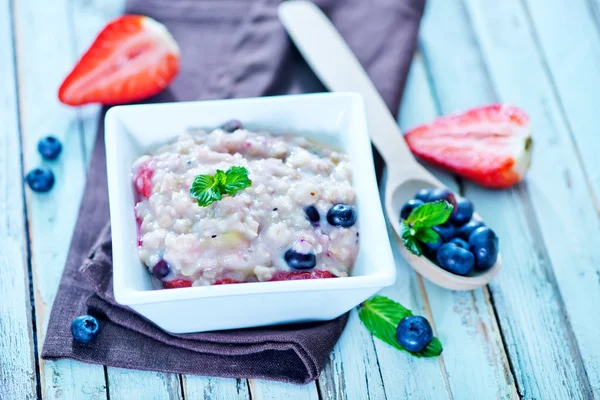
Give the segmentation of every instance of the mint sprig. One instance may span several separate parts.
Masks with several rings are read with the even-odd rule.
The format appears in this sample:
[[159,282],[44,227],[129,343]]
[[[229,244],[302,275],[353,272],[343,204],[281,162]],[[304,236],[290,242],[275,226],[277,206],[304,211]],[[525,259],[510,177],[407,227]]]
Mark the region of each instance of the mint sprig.
[[245,167],[233,166],[225,172],[221,170],[217,170],[215,175],[205,174],[197,175],[194,179],[190,192],[191,197],[197,199],[198,205],[204,207],[209,205],[216,201],[220,201],[223,195],[234,195],[239,191],[251,186],[252,182],[248,177],[248,172]]
[[397,349],[403,351],[407,351],[412,355],[418,357],[435,357],[440,355],[443,350],[441,343],[438,338],[434,337],[427,347],[421,351],[416,353],[411,352],[402,347],[398,342],[396,338],[396,329],[399,323],[403,318],[414,315],[411,311],[400,304],[384,296],[376,296],[362,303],[359,312],[359,317],[365,326],[374,336]]
[[401,235],[404,245],[409,251],[418,256],[422,256],[422,248],[421,243],[436,243],[439,239],[439,234],[430,227],[443,224],[447,221],[451,214],[454,206],[444,200],[434,202],[426,203],[414,209],[406,219],[401,223]]

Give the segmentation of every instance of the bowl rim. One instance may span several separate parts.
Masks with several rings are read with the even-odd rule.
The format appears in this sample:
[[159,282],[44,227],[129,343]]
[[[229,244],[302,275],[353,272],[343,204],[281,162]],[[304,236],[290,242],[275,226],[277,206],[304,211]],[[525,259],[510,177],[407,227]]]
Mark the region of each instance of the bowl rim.
[[[358,276],[341,277],[330,279],[321,279],[263,282],[251,282],[240,284],[203,286],[183,288],[176,290],[140,290],[132,288],[117,279],[118,269],[123,267],[113,258],[113,286],[115,299],[119,304],[128,305],[151,304],[194,299],[243,295],[261,295],[269,293],[292,292],[316,292],[332,290],[347,290],[367,288],[380,288],[394,284],[396,279],[396,267],[389,242],[387,246],[392,262],[383,267],[381,271]],[[111,174],[118,171],[116,164],[116,153],[110,150],[118,143],[119,118],[122,113],[141,109],[165,111],[182,107],[213,105],[225,105],[251,103],[268,103],[277,101],[299,99],[306,101],[323,98],[331,98],[346,101],[358,102],[364,126],[360,131],[365,134],[350,140],[360,140],[363,135],[369,140],[364,99],[359,93],[348,93],[320,93],[244,98],[144,104],[114,106],[107,111],[105,117],[105,138],[109,196],[109,208],[118,207],[120,200],[111,188]],[[111,212],[111,224],[115,229],[127,222],[113,220]],[[384,220],[384,229],[388,229],[382,205],[380,201],[376,206],[380,207]],[[386,230],[385,235],[389,240],[389,234]],[[370,146],[364,150],[371,152]],[[378,191],[376,198],[381,199]],[[375,164],[371,163],[373,169]]]

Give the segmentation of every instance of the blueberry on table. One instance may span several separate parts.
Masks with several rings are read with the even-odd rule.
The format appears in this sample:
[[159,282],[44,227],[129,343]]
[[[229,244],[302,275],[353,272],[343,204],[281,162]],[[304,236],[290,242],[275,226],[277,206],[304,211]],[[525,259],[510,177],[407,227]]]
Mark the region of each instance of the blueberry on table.
[[472,232],[481,227],[485,226],[483,222],[474,220],[472,220],[467,223],[455,229],[455,236],[456,236],[466,241],[468,241],[469,237],[470,236]]
[[421,189],[416,193],[415,198],[417,200],[419,200],[423,202],[428,202],[429,200],[429,198],[434,189]]
[[400,214],[400,218],[402,219],[406,219],[414,209],[423,204],[425,203],[422,200],[412,199],[405,203],[401,209]]
[[243,129],[243,125],[242,124],[239,120],[233,119],[224,123],[220,128],[225,131],[231,133],[235,132],[236,130]]
[[349,227],[353,226],[356,222],[357,218],[357,214],[353,207],[349,205],[340,203],[332,206],[327,214],[327,220],[331,225],[336,226],[345,227]]
[[305,213],[309,221],[314,224],[314,223],[318,223],[320,220],[320,215],[318,211],[314,205],[311,205],[304,208]]
[[468,250],[462,248],[453,243],[446,243],[440,247],[437,253],[437,262],[440,267],[452,273],[459,275],[467,275],[473,269],[475,261],[474,255]]
[[158,261],[158,262],[152,269],[153,274],[157,279],[161,280],[167,276],[170,272],[170,268],[167,262],[163,259],[162,259]]
[[475,257],[475,268],[479,270],[486,270],[495,264],[497,260],[499,247],[499,241],[497,236],[494,231],[486,227],[481,227],[472,232],[469,238],[469,249]]
[[289,267],[295,270],[310,270],[316,266],[316,258],[315,254],[311,253],[306,254],[298,252],[292,249],[288,249],[285,254],[284,258]]
[[60,155],[62,148],[61,142],[56,138],[52,136],[48,136],[38,141],[38,151],[44,159],[49,160],[54,160]]
[[440,225],[434,226],[431,228],[439,234],[444,242],[446,242],[450,240],[454,236],[455,228],[453,225],[448,222],[444,222],[446,223]]
[[460,238],[456,237],[452,239],[447,243],[452,243],[457,245],[457,246],[462,248],[466,250],[469,250],[469,244],[464,240]]
[[50,169],[43,167],[32,169],[26,176],[25,179],[30,188],[34,191],[42,193],[47,192],[51,190],[55,182],[55,178],[53,173]]
[[456,200],[456,204],[454,208],[450,217],[450,221],[456,226],[460,226],[470,221],[473,215],[474,209],[472,202],[462,197],[460,197]]
[[454,206],[455,204],[456,206],[456,198],[454,194],[449,190],[445,188],[437,188],[432,190],[428,198],[427,202],[432,202],[441,200],[445,200],[447,201]]
[[89,343],[95,339],[98,335],[100,330],[100,325],[96,318],[92,316],[88,315],[83,315],[78,317],[77,317],[72,321],[71,328],[72,335],[75,340],[82,343]]
[[407,316],[400,321],[396,330],[396,337],[398,342],[402,347],[411,352],[418,352],[426,348],[433,338],[433,332],[428,320],[421,316]]

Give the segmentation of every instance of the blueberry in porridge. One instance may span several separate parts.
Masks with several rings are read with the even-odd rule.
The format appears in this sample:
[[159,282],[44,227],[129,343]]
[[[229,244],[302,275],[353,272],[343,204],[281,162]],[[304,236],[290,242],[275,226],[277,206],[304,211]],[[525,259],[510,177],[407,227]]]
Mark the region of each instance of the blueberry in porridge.
[[297,135],[276,135],[245,130],[238,120],[209,132],[197,130],[183,133],[174,141],[135,161],[133,167],[133,183],[137,197],[135,211],[138,227],[138,250],[140,259],[148,268],[151,274],[166,288],[302,279],[344,277],[350,274],[358,252],[358,238],[357,211],[355,207],[356,194],[351,184],[351,164],[346,154]]

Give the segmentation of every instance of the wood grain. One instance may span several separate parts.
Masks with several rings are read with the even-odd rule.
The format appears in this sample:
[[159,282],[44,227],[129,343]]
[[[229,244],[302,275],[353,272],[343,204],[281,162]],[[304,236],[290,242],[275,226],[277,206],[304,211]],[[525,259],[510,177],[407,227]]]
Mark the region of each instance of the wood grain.
[[[486,221],[503,238],[501,247],[506,268],[490,285],[494,301],[521,395],[528,398],[590,398],[589,383],[581,366],[581,358],[569,323],[561,294],[556,285],[555,269],[548,251],[555,251],[545,243],[540,231],[541,215],[536,215],[532,208],[531,202],[536,189],[545,185],[534,171],[535,163],[532,172],[534,187],[522,184],[511,190],[500,192],[491,192],[467,183],[464,188]],[[483,30],[474,33],[467,11],[461,2],[432,0],[422,34],[422,44],[441,111],[445,113],[499,100],[525,102],[535,121],[543,121],[552,109],[552,96],[544,97],[537,74],[530,70],[536,59],[535,54],[514,50],[527,41],[527,35],[514,37],[515,32],[519,30],[513,19],[504,31],[492,34]],[[554,181],[551,185],[560,184],[557,175],[547,172],[555,170],[554,166],[544,163],[546,181]],[[540,140],[549,141],[558,137],[556,130],[542,130]],[[519,98],[510,97],[496,90],[520,87]],[[480,45],[486,46],[486,35],[500,44],[495,48],[482,51]],[[499,71],[512,72],[510,84]],[[555,152],[554,163],[560,166],[562,154]],[[486,28],[497,27],[498,20],[485,22]],[[551,216],[560,221],[563,217],[557,212]],[[545,157],[535,153],[534,163]],[[501,64],[502,58],[510,57],[510,63]],[[573,220],[561,222],[571,226]],[[552,188],[544,187],[548,194]],[[554,124],[561,122],[554,117]]]
[[312,383],[304,385],[294,385],[285,383],[262,380],[248,380],[252,400],[317,400],[319,397],[316,385]]
[[4,0],[0,2],[0,121],[2,121],[2,133],[0,133],[0,180],[2,184],[0,192],[0,241],[2,248],[0,255],[0,270],[2,274],[0,280],[0,398],[36,399],[36,369],[34,357],[35,347],[32,331],[32,315],[29,292],[27,249],[27,235],[24,216],[23,173],[21,164],[17,101],[16,79],[10,1]]
[[181,385],[178,374],[168,374],[156,372],[131,370],[127,369],[108,367],[108,395],[111,400],[126,400],[133,399],[156,400],[175,400],[182,399]]
[[249,400],[250,398],[247,379],[229,379],[205,377],[190,375],[182,375],[183,381],[184,399],[228,400]]

